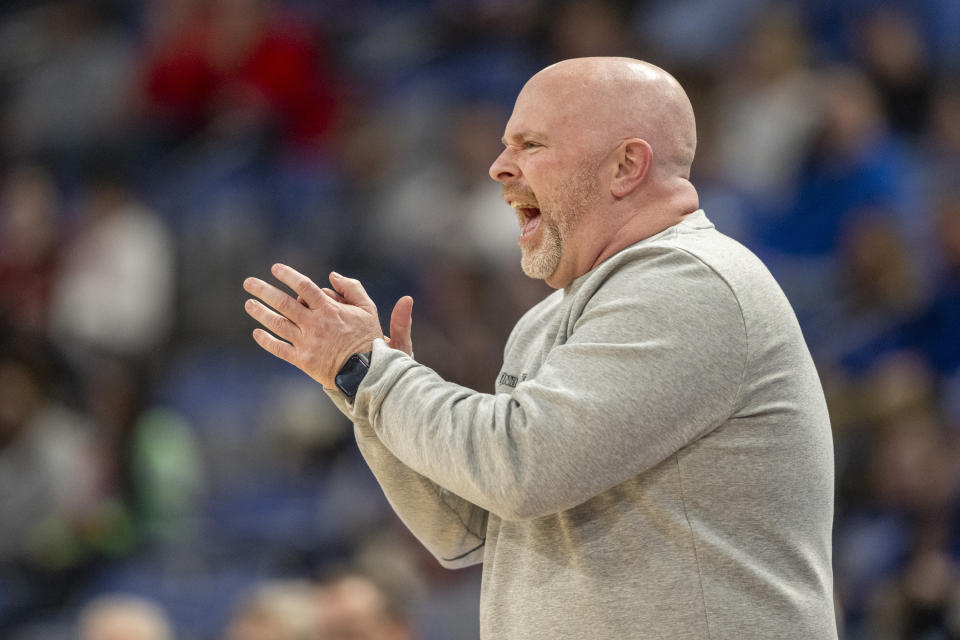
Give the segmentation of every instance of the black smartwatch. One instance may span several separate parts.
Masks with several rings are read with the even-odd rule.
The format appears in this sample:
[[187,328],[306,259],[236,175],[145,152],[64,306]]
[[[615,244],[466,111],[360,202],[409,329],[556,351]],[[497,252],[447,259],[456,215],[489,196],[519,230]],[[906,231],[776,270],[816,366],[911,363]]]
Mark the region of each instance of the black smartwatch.
[[338,372],[335,377],[335,385],[346,397],[353,398],[356,394],[359,386],[369,369],[369,365],[372,352],[353,354],[346,362]]

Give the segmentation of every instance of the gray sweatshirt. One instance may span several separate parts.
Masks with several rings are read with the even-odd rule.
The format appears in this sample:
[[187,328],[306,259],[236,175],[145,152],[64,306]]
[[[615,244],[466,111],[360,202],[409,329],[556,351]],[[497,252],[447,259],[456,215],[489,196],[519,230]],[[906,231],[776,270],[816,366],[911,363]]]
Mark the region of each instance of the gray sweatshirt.
[[791,307],[768,271],[748,249],[716,231],[701,210],[677,225],[621,251],[526,313],[510,335],[493,396],[443,381],[434,371],[376,340],[370,369],[352,403],[334,391],[329,395],[353,422],[360,450],[401,519],[444,566],[455,568],[483,562],[480,632],[484,639],[826,640],[836,638],[832,590],[833,453],[829,421],[820,382]]

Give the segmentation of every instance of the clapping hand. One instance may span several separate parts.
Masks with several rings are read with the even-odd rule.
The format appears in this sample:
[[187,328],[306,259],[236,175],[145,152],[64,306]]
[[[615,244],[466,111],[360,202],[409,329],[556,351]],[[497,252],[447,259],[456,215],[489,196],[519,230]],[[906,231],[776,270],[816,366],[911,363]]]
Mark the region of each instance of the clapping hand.
[[286,265],[276,263],[271,270],[274,276],[298,294],[297,299],[259,278],[246,278],[243,289],[260,300],[247,299],[244,310],[273,334],[258,328],[253,331],[254,340],[268,352],[296,366],[327,388],[334,388],[334,376],[352,354],[370,351],[374,340],[381,337],[392,347],[412,356],[411,328],[413,299],[408,295],[400,298],[392,311],[390,325],[391,338],[385,337],[382,332],[376,307],[358,280],[344,277],[333,271],[330,275],[331,289],[318,287],[312,280]]

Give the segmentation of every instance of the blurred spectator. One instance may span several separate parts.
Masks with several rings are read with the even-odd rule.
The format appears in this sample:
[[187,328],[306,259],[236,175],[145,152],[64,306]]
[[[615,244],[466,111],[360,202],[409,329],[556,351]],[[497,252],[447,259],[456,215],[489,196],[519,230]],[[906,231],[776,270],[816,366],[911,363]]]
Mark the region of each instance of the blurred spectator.
[[952,83],[948,81],[941,84],[933,98],[930,126],[926,133],[924,145],[921,149],[925,153],[929,176],[927,187],[935,192],[945,188],[955,188],[954,179],[960,172],[960,82],[955,79]]
[[307,581],[276,581],[260,584],[241,603],[234,613],[223,640],[324,640],[325,636],[321,635],[317,610],[313,590]]
[[402,606],[397,596],[365,574],[348,571],[327,577],[316,588],[316,600],[319,612],[319,640],[413,640],[414,636],[408,613]]
[[935,522],[943,517],[949,521],[951,511],[955,508],[958,493],[957,470],[951,463],[948,443],[935,422],[917,417],[889,421],[877,437],[868,469],[872,487],[872,498],[877,506],[892,512],[915,518],[921,522]]
[[152,602],[135,596],[123,595],[102,596],[87,604],[81,612],[79,624],[79,640],[174,640],[175,636],[168,618],[162,609]]
[[939,260],[940,278],[943,283],[956,283],[960,276],[960,189],[946,191],[939,201],[934,220],[935,224],[935,241]]
[[60,214],[60,196],[51,174],[39,166],[21,165],[8,172],[0,189],[0,316],[4,316],[17,326],[25,330],[46,326],[53,281],[59,265],[61,247]]
[[724,182],[769,206],[786,195],[811,145],[820,112],[820,98],[817,91],[817,78],[808,65],[807,36],[796,10],[780,5],[760,13],[753,23],[737,56],[729,62],[728,76],[718,92],[717,134],[718,162]]
[[864,637],[874,640],[888,640],[941,638],[945,640],[960,639],[960,570],[955,559],[940,549],[921,549],[916,552],[904,570],[880,587],[871,602],[868,620],[865,625]]
[[646,57],[656,63],[671,66],[696,67],[700,65],[714,65],[728,52],[734,48],[744,29],[754,15],[768,5],[768,0],[652,0],[644,3],[639,3],[635,18],[636,38],[649,53]]
[[148,377],[137,366],[115,359],[99,359],[85,376],[83,392],[89,412],[99,425],[99,448],[109,454],[111,491],[123,500],[137,536],[151,542],[176,542],[184,539],[190,532],[202,479],[199,456],[194,436],[183,418],[169,408],[148,405]]
[[377,236],[375,241],[381,255],[398,264],[413,257],[433,262],[439,258],[464,262],[475,261],[495,269],[516,263],[519,250],[517,243],[518,228],[514,214],[503,204],[500,186],[488,178],[488,167],[499,151],[505,113],[490,104],[467,103],[460,106],[450,119],[451,138],[440,149],[418,165],[413,173],[403,178],[383,194],[373,229]]
[[204,57],[204,3],[198,0],[150,0],[145,11],[144,56],[142,78],[146,126],[165,128],[171,143],[198,131],[204,124],[208,115],[207,104],[211,90],[212,76]]
[[884,309],[884,314],[894,317],[915,308],[922,296],[910,256],[901,236],[892,220],[881,213],[876,215],[865,214],[850,226],[842,238],[841,263],[841,275],[845,288],[844,296],[854,308],[867,309],[878,307]]
[[161,220],[132,193],[126,180],[114,167],[95,167],[96,174],[86,184],[84,208],[77,233],[68,245],[54,288],[50,321],[52,333],[68,353],[84,365],[90,356],[101,353],[138,358],[147,356],[166,336],[173,319],[174,256],[171,240]]
[[926,301],[925,291],[905,239],[890,216],[878,211],[861,213],[842,233],[833,289],[823,291],[817,314],[807,320],[805,327],[808,339],[822,366],[841,364],[849,369],[862,370],[881,354],[903,345],[902,326],[913,318]]
[[815,139],[797,184],[797,191],[782,215],[760,221],[759,247],[767,249],[765,257],[803,321],[819,301],[824,290],[829,290],[838,244],[846,229],[864,211],[879,209],[890,211],[896,219],[919,224],[906,215],[908,195],[913,195],[912,185],[913,171],[902,145],[888,133],[875,91],[864,76],[853,68],[827,70],[819,79],[823,111]]
[[12,32],[19,42],[34,41],[27,45],[33,53],[9,71],[3,133],[7,155],[44,154],[56,159],[68,157],[74,162],[99,145],[122,140],[130,125],[134,74],[131,42],[110,21],[106,3],[93,0],[62,0],[23,10],[12,18],[20,27]]
[[71,526],[80,524],[100,498],[101,481],[98,456],[93,446],[93,426],[87,419],[54,401],[51,395],[54,369],[52,363],[45,355],[48,351],[42,342],[20,335],[7,340],[0,351],[0,473],[3,477],[0,507],[3,511],[3,534],[0,538],[0,558],[9,559],[33,558],[42,562],[43,558],[37,556],[45,540],[41,529],[62,519]]
[[352,426],[322,398],[317,396],[315,387],[308,382],[284,379],[276,384],[269,398],[264,402],[261,423],[266,431],[264,439],[264,453],[274,454],[273,464],[279,468],[306,472],[314,465],[329,466],[334,458],[341,453],[344,447],[352,447]]
[[868,428],[893,422],[919,420],[923,423],[937,414],[937,374],[919,352],[907,349],[902,349],[886,353],[871,362],[869,367],[855,378],[860,401],[858,415],[859,426]]
[[855,70],[848,68],[828,70],[820,79],[820,94],[824,108],[822,118],[818,125],[817,138],[801,177],[795,203],[786,216],[769,230],[765,239],[774,248],[790,254],[809,256],[822,256],[834,252],[842,232],[852,215],[869,208],[883,207],[897,209],[903,202],[908,175],[906,161],[899,143],[888,135],[876,93],[864,76]]
[[898,637],[913,638],[921,635],[875,636],[870,630],[877,622],[877,600],[915,559],[931,550],[954,550],[960,537],[958,510],[960,503],[960,470],[954,462],[956,443],[939,419],[936,375],[919,353],[903,351],[884,356],[856,382],[859,408],[846,414],[837,437],[838,457],[838,512],[844,515],[836,522],[835,563],[838,590],[846,612],[850,638]]
[[552,60],[593,56],[633,56],[636,48],[628,30],[629,4],[612,0],[568,0],[560,3],[552,18],[549,29],[548,46]]
[[148,106],[147,117],[162,120],[173,134],[193,133],[202,127],[209,127],[213,135],[261,137],[277,129],[285,141],[297,148],[313,148],[320,142],[333,124],[336,89],[332,73],[316,50],[317,36],[305,31],[290,18],[285,18],[270,0],[217,0],[207,3],[184,0],[169,2],[163,0],[150,3],[149,49],[145,63],[144,82]]
[[176,322],[179,338],[193,341],[213,337],[219,340],[247,334],[246,326],[235,318],[231,311],[243,300],[232,283],[236,273],[261,269],[271,261],[280,258],[265,253],[267,212],[250,189],[224,189],[222,193],[210,185],[205,187],[207,200],[185,220],[178,234],[178,262],[179,278],[177,284]]
[[0,345],[0,523],[0,590],[6,597],[0,601],[0,636],[7,625],[23,621],[24,617],[62,604],[75,585],[75,580],[97,550],[111,543],[111,538],[117,531],[115,513],[104,483],[103,470],[105,460],[95,445],[94,427],[89,420],[57,402],[53,396],[56,370],[49,347],[44,341],[21,334],[7,334]]
[[935,241],[939,250],[939,267],[932,296],[927,306],[906,328],[906,343],[922,351],[937,371],[946,376],[960,371],[960,192],[950,192],[941,199],[935,221]]
[[[958,483],[956,471],[950,461],[951,452],[937,424],[928,418],[916,416],[888,421],[872,433],[861,453],[866,468],[848,468],[842,489],[845,493],[843,505],[847,517],[837,524],[835,548],[838,592],[846,610],[852,638],[873,638],[872,634],[856,635],[869,616],[872,601],[883,585],[906,567],[921,530],[950,525],[955,510]],[[859,485],[859,493],[849,494],[851,482]]]
[[907,14],[894,10],[880,8],[871,14],[863,21],[859,35],[860,54],[864,67],[878,91],[886,119],[896,131],[910,135],[919,135],[925,128],[928,121],[930,101],[935,85],[927,51],[917,27]]
[[866,638],[956,638],[960,632],[958,576],[956,560],[949,555],[957,540],[958,470],[952,461],[955,451],[935,423],[906,421],[891,424],[881,435],[871,463],[871,473],[876,498],[882,508],[905,520],[912,527],[912,535],[903,538],[897,565],[897,571],[874,587],[867,600]]

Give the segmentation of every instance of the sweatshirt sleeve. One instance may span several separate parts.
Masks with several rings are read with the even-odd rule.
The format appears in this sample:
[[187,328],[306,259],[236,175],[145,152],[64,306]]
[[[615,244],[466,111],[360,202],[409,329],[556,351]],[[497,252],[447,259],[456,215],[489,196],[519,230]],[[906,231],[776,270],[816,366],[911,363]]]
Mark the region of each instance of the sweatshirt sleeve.
[[[354,431],[359,450],[384,492],[392,507],[407,527],[438,560],[444,566],[452,569],[461,568],[482,562],[487,518],[487,512],[453,494],[401,463],[380,441],[367,420],[354,418]],[[325,390],[340,410],[349,416],[351,412],[350,402],[339,391]]]
[[569,509],[647,470],[723,423],[734,411],[746,361],[746,334],[740,306],[726,282],[700,260],[679,249],[644,252],[641,263],[594,275],[603,281],[571,306],[566,341],[551,348],[537,373],[517,385],[512,394],[485,395],[442,380],[435,372],[379,341],[375,342],[370,372],[362,383],[351,409],[353,418],[367,421],[385,448],[404,465],[477,506],[507,520],[530,519]]

